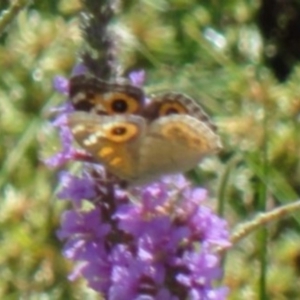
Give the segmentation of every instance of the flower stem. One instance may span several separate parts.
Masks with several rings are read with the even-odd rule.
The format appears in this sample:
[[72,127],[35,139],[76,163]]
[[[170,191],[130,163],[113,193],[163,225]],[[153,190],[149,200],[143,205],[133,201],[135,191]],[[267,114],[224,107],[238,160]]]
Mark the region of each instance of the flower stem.
[[116,58],[117,54],[116,47],[115,34],[110,27],[118,8],[118,0],[101,0],[97,1],[93,0],[82,0],[84,8],[82,15],[81,24],[87,46],[82,55],[83,62],[89,71],[91,73],[95,76],[102,79],[108,79],[116,77],[118,67]]

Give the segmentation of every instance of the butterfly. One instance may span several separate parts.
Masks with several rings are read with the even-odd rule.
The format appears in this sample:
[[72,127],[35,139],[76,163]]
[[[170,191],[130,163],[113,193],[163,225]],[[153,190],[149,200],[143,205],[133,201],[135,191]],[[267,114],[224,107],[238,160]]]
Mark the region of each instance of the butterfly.
[[[205,155],[215,153],[222,148],[220,139],[216,132],[216,128],[202,108],[191,98],[183,94],[175,92],[161,93],[150,97],[149,103],[145,104],[143,91],[137,87],[126,84],[107,83],[96,78],[83,77],[82,76],[71,79],[70,87],[70,98],[76,111],[70,114],[68,118],[68,123],[74,138],[80,146],[93,156],[95,162],[102,164],[108,171],[132,185],[138,185],[154,181],[164,175],[185,172],[195,167]],[[113,103],[121,100],[124,104],[125,110],[113,110]]]

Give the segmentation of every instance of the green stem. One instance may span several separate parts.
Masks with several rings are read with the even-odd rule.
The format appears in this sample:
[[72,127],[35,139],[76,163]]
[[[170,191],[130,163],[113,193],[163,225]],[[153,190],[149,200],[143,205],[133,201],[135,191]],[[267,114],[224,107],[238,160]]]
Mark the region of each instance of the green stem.
[[[260,267],[259,287],[260,295],[260,300],[267,300],[267,290],[266,286],[267,270],[267,249],[268,235],[268,231],[266,227],[261,227],[261,228],[258,234],[259,251]],[[266,207],[267,189],[267,182],[265,183],[261,180],[260,187],[260,211],[265,211]],[[266,150],[264,146],[263,155],[263,168],[264,176],[267,181],[267,173]]]
[[[266,102],[264,102],[264,117],[263,121],[264,133],[263,145],[262,154],[262,165],[263,173],[265,180],[260,182],[259,199],[259,205],[260,211],[265,212],[266,208],[267,197],[268,191],[267,189],[268,185],[268,159],[267,155],[268,149],[268,120]],[[260,266],[259,290],[260,296],[260,300],[267,300],[267,289],[266,285],[267,269],[267,247],[268,233],[267,228],[263,227],[260,231],[258,235],[259,248]]]

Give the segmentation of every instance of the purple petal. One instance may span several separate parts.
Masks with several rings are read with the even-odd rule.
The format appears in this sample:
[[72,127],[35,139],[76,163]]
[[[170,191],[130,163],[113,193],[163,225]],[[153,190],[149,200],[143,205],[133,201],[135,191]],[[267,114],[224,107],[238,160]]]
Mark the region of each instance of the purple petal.
[[80,63],[76,64],[72,71],[72,76],[84,74],[88,71],[86,67],[83,63]]
[[72,201],[78,208],[81,204],[83,199],[92,199],[97,196],[96,195],[95,184],[93,180],[91,178],[87,177],[82,177],[82,178],[74,176],[66,172],[62,172],[60,176],[60,181],[62,185],[62,190],[58,193],[58,197],[62,199],[68,199]]
[[58,91],[60,93],[66,95],[68,95],[69,87],[69,80],[62,76],[55,76],[53,80],[53,85],[54,89]]
[[143,70],[137,70],[139,71],[134,71],[129,74],[129,78],[132,84],[136,86],[140,87],[144,84],[145,80],[145,71]]

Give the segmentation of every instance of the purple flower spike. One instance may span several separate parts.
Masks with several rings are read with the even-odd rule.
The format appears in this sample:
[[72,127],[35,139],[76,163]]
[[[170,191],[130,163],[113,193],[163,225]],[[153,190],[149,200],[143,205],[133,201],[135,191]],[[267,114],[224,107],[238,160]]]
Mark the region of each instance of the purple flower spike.
[[[221,277],[220,258],[214,251],[214,247],[229,245],[228,238],[227,224],[209,209],[203,206],[206,199],[206,190],[191,188],[188,183],[183,177],[174,176],[174,182],[171,178],[142,188],[136,188],[126,195],[118,190],[112,194],[108,192],[117,188],[108,181],[105,182],[104,173],[95,168],[90,168],[89,173],[85,171],[81,177],[66,174],[62,175],[63,188],[59,196],[69,199],[74,205],[74,209],[63,214],[61,229],[58,233],[59,238],[66,241],[64,252],[65,256],[77,263],[72,278],[82,276],[86,278],[90,287],[101,293],[105,299],[113,300],[148,299],[213,299],[220,300],[225,299],[228,292],[226,288],[216,288],[214,284]],[[82,210],[83,202],[79,199],[84,199],[91,204],[89,212]],[[181,189],[176,191],[173,184],[177,181],[181,182]],[[134,194],[135,201],[130,200],[130,193]],[[101,201],[95,201],[100,197]]]

